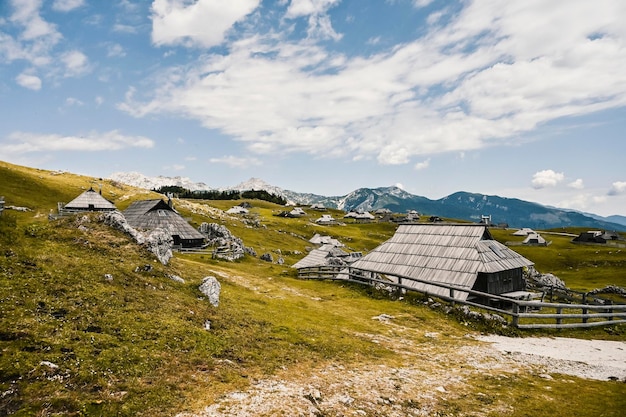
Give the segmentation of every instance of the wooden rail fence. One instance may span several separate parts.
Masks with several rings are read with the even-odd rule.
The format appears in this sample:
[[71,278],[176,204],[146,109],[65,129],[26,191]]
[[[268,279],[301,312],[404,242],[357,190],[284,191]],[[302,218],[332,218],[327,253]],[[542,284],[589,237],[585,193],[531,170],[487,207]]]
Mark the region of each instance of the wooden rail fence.
[[[501,314],[510,318],[509,322],[512,326],[522,329],[550,329],[583,328],[621,324],[626,322],[626,304],[605,304],[601,305],[556,303],[533,300],[521,300],[482,292],[443,283],[431,282],[403,276],[397,276],[398,283],[374,277],[372,272],[337,266],[322,266],[299,269],[298,277],[304,279],[332,280],[348,282],[371,286],[379,284],[402,290],[418,292],[428,296],[435,297],[454,304],[462,304]],[[405,284],[410,282],[419,283],[446,289],[447,295],[436,294],[419,290]],[[464,293],[477,298],[488,300],[496,305],[489,305],[467,300],[461,300],[455,297],[456,292]]]

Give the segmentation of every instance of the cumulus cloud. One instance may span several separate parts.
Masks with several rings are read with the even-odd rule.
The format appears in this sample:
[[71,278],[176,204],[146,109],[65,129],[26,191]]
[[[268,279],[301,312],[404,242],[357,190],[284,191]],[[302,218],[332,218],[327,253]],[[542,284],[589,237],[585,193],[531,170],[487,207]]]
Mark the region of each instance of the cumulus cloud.
[[232,168],[245,168],[251,166],[260,165],[260,161],[255,158],[243,158],[230,155],[219,158],[213,158],[209,159],[209,163],[215,163],[224,164]]
[[576,180],[568,184],[568,187],[575,189],[582,189],[584,188],[584,184],[582,179],[576,179]]
[[[626,28],[616,16],[626,15],[626,2],[577,0],[548,2],[532,0],[521,2],[463,2],[464,8],[431,27],[420,37],[369,56],[346,56],[308,38],[294,39],[292,32],[244,33],[227,44],[227,53],[208,53],[189,65],[161,72],[142,98],[131,95],[118,107],[138,117],[159,113],[182,114],[247,144],[250,152],[301,152],[326,156],[348,156],[353,159],[376,159],[382,164],[406,164],[414,157],[446,152],[464,152],[508,142],[542,124],[567,116],[577,116],[626,105],[626,48]],[[209,0],[192,3],[158,0],[153,3],[153,42],[159,45],[182,44],[209,46],[222,43],[227,30],[259,4],[254,1],[240,2],[214,12],[215,3]],[[323,18],[336,1],[303,0],[290,2],[285,17],[295,19]],[[532,182],[537,187],[549,186],[541,176]]]
[[608,193],[608,195],[612,196],[623,195],[621,194],[626,194],[626,181],[618,181],[613,183]]
[[140,136],[127,136],[120,133],[116,130],[106,132],[91,132],[85,135],[79,136],[66,136],[55,134],[41,134],[26,132],[15,132],[9,135],[7,140],[0,150],[0,156],[15,155],[38,152],[90,151],[115,151],[130,148],[152,148],[154,145],[154,141],[146,137]]
[[41,89],[42,83],[41,79],[37,76],[24,73],[20,73],[16,78],[16,83],[25,88],[37,91]]
[[563,181],[565,177],[563,173],[559,173],[552,170],[543,170],[538,172],[533,175],[532,184],[533,188],[538,189],[549,187],[554,187]]
[[82,6],[85,4],[84,0],[55,0],[52,5],[52,8],[57,11],[66,12],[73,10]]
[[107,46],[107,56],[110,57],[122,57],[126,56],[126,53],[124,49],[121,45],[116,43],[117,44],[111,44]]
[[87,56],[81,52],[76,50],[72,50],[62,54],[60,58],[63,63],[65,67],[65,76],[68,77],[80,75],[85,73],[89,71],[89,64]]
[[415,170],[422,170],[428,168],[430,164],[430,158],[426,159],[426,160],[416,163],[414,167]]
[[220,0],[200,0],[190,3],[184,3],[177,0],[154,0],[152,7],[152,41],[157,45],[175,45],[180,44],[207,47],[221,44],[227,31],[238,21],[242,19],[258,7],[260,0],[245,0],[224,2]]

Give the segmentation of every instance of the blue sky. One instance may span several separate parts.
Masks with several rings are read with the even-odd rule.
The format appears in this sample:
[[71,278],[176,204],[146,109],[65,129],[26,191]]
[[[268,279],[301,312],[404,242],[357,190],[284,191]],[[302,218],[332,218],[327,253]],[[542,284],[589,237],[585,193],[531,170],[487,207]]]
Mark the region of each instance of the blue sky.
[[414,194],[438,199],[456,191],[492,194],[605,215],[626,214],[626,2],[619,0],[482,0],[448,1],[426,0],[142,0],[0,0],[0,161],[105,178],[115,172],[137,171],[150,176],[181,176],[216,187],[231,186],[255,176],[287,190],[341,196],[357,188],[397,185]]

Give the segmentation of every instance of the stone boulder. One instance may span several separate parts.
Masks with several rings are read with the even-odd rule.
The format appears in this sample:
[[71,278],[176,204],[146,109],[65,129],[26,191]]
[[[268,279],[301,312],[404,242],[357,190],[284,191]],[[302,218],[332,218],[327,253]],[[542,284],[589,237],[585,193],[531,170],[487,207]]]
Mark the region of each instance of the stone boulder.
[[206,276],[199,287],[200,292],[206,296],[212,306],[216,307],[219,305],[219,301],[221,286],[219,282],[215,277],[211,276]]
[[174,242],[174,240],[171,234],[167,229],[162,228],[158,228],[148,232],[143,245],[151,252],[152,252],[163,265],[167,265],[173,254],[172,249]]
[[208,246],[209,245],[221,249],[215,252],[216,257],[232,260],[243,258],[246,253],[255,256],[256,252],[251,248],[246,247],[241,239],[234,236],[229,229],[222,225],[215,223],[202,223],[199,229],[200,232],[206,236]]
[[172,256],[173,238],[168,230],[161,228],[156,229],[143,233],[130,226],[121,212],[117,211],[103,213],[99,218],[103,223],[115,229],[123,232],[130,236],[139,244],[144,246],[157,257],[157,258],[163,265],[167,265]]

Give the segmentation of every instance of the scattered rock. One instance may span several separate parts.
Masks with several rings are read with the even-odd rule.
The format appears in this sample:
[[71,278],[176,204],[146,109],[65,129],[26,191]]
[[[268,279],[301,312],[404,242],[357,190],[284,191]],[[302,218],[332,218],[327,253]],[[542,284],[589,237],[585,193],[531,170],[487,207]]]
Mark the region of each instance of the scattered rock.
[[40,366],[45,366],[51,369],[58,369],[59,367],[59,366],[49,361],[41,361],[40,364]]
[[207,222],[201,224],[199,231],[206,236],[208,245],[219,248],[214,252],[214,256],[222,259],[235,260],[243,258],[246,253],[256,256],[256,252],[251,248],[245,247],[242,240],[234,236],[229,229],[222,225],[215,223],[205,223]]
[[113,275],[111,274],[106,274],[105,273],[104,278],[107,282],[112,282],[113,280]]
[[179,276],[175,275],[172,275],[168,274],[167,277],[176,282],[184,284],[185,283],[184,279]]
[[389,322],[390,320],[395,318],[396,317],[386,314],[380,314],[380,315],[372,317],[372,320],[377,320],[383,322]]
[[216,308],[219,304],[219,300],[221,288],[220,284],[214,276],[208,276],[203,279],[202,283],[199,288],[199,289],[204,295],[208,297],[210,304]]
[[264,253],[264,254],[260,256],[260,259],[264,261],[271,262],[273,262],[273,257],[271,253]]

